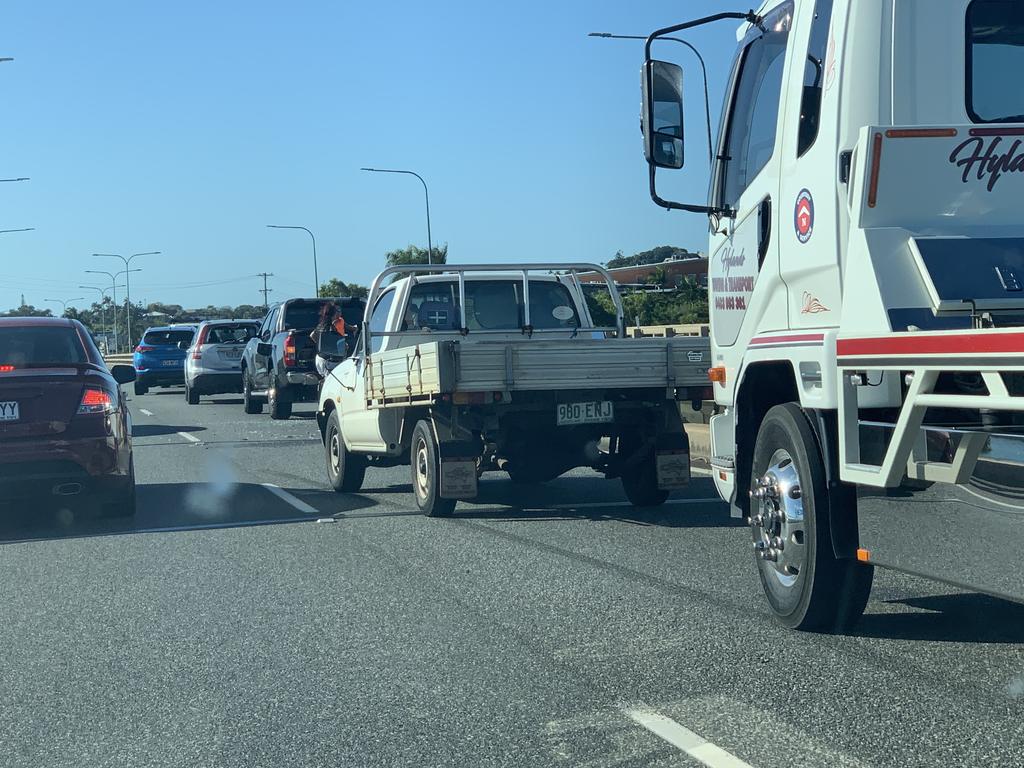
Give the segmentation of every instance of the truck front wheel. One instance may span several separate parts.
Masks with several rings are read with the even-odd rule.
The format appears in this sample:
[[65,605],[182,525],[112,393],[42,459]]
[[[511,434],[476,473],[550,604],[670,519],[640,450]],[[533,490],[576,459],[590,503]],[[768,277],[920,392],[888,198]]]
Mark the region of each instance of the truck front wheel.
[[432,426],[428,421],[422,420],[416,424],[413,434],[410,454],[413,490],[418,509],[427,516],[440,517],[451,515],[457,502],[453,499],[448,499],[440,497],[440,457]]
[[873,567],[850,559],[837,559],[833,551],[829,521],[830,503],[825,470],[814,432],[804,411],[795,402],[772,407],[760,426],[754,449],[752,473],[754,483],[750,523],[758,572],[770,608],[777,621],[788,628],[812,631],[835,632],[847,630],[859,619],[867,603],[873,577]]
[[329,483],[336,492],[358,492],[363,484],[367,465],[365,457],[352,454],[346,450],[341,430],[339,413],[335,409],[330,415],[326,429],[325,446],[327,472]]

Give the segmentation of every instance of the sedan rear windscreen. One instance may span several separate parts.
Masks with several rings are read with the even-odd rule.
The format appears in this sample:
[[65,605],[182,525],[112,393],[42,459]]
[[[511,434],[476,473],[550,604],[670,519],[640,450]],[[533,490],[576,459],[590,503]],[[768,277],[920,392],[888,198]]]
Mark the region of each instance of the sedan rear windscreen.
[[51,365],[81,364],[89,361],[84,347],[76,330],[69,327],[7,327],[0,327],[0,366],[27,367],[37,367]]
[[156,346],[163,345],[168,345],[175,346],[181,342],[191,342],[194,334],[193,330],[162,330],[160,331],[150,331],[146,333],[143,339],[143,344]]
[[258,326],[254,324],[224,324],[207,327],[203,343],[210,344],[243,344],[255,336]]

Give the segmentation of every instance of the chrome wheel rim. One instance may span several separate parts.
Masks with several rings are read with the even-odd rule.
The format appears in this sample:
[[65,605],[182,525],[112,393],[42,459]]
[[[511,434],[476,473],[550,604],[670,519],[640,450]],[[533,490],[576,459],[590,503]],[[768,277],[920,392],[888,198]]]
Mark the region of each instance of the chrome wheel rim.
[[428,467],[427,446],[424,439],[420,438],[417,442],[415,457],[415,480],[417,496],[422,499],[427,498],[428,484]]
[[750,517],[754,548],[761,569],[775,579],[780,586],[790,589],[796,584],[807,565],[807,549],[803,493],[796,465],[788,451],[780,449],[774,453],[764,474],[756,483],[751,495],[756,505]]

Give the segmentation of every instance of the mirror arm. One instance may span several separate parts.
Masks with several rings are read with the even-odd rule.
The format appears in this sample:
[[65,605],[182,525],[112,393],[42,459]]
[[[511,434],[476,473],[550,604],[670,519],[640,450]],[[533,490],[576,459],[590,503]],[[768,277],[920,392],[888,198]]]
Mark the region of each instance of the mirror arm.
[[709,216],[716,215],[728,218],[734,217],[735,213],[729,208],[679,203],[663,199],[658,195],[656,187],[656,166],[649,164],[650,196],[655,204],[667,210],[676,210],[707,215]]
[[651,48],[654,41],[662,37],[696,27],[722,20],[734,19],[746,21],[751,24],[760,26],[763,21],[763,18],[751,10],[747,12],[728,12],[716,14],[680,24],[656,30],[647,37],[645,49],[645,60],[651,60]]

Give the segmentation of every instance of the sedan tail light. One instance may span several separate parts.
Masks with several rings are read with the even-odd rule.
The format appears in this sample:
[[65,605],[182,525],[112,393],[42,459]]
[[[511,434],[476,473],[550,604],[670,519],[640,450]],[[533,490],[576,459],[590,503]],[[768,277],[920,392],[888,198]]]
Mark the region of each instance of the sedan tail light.
[[286,367],[294,367],[296,364],[296,348],[294,336],[290,333],[285,339],[284,348],[284,356],[283,360]]
[[79,415],[87,414],[106,413],[110,413],[116,410],[116,400],[109,392],[103,389],[92,387],[88,387],[84,390],[81,402],[77,411]]

